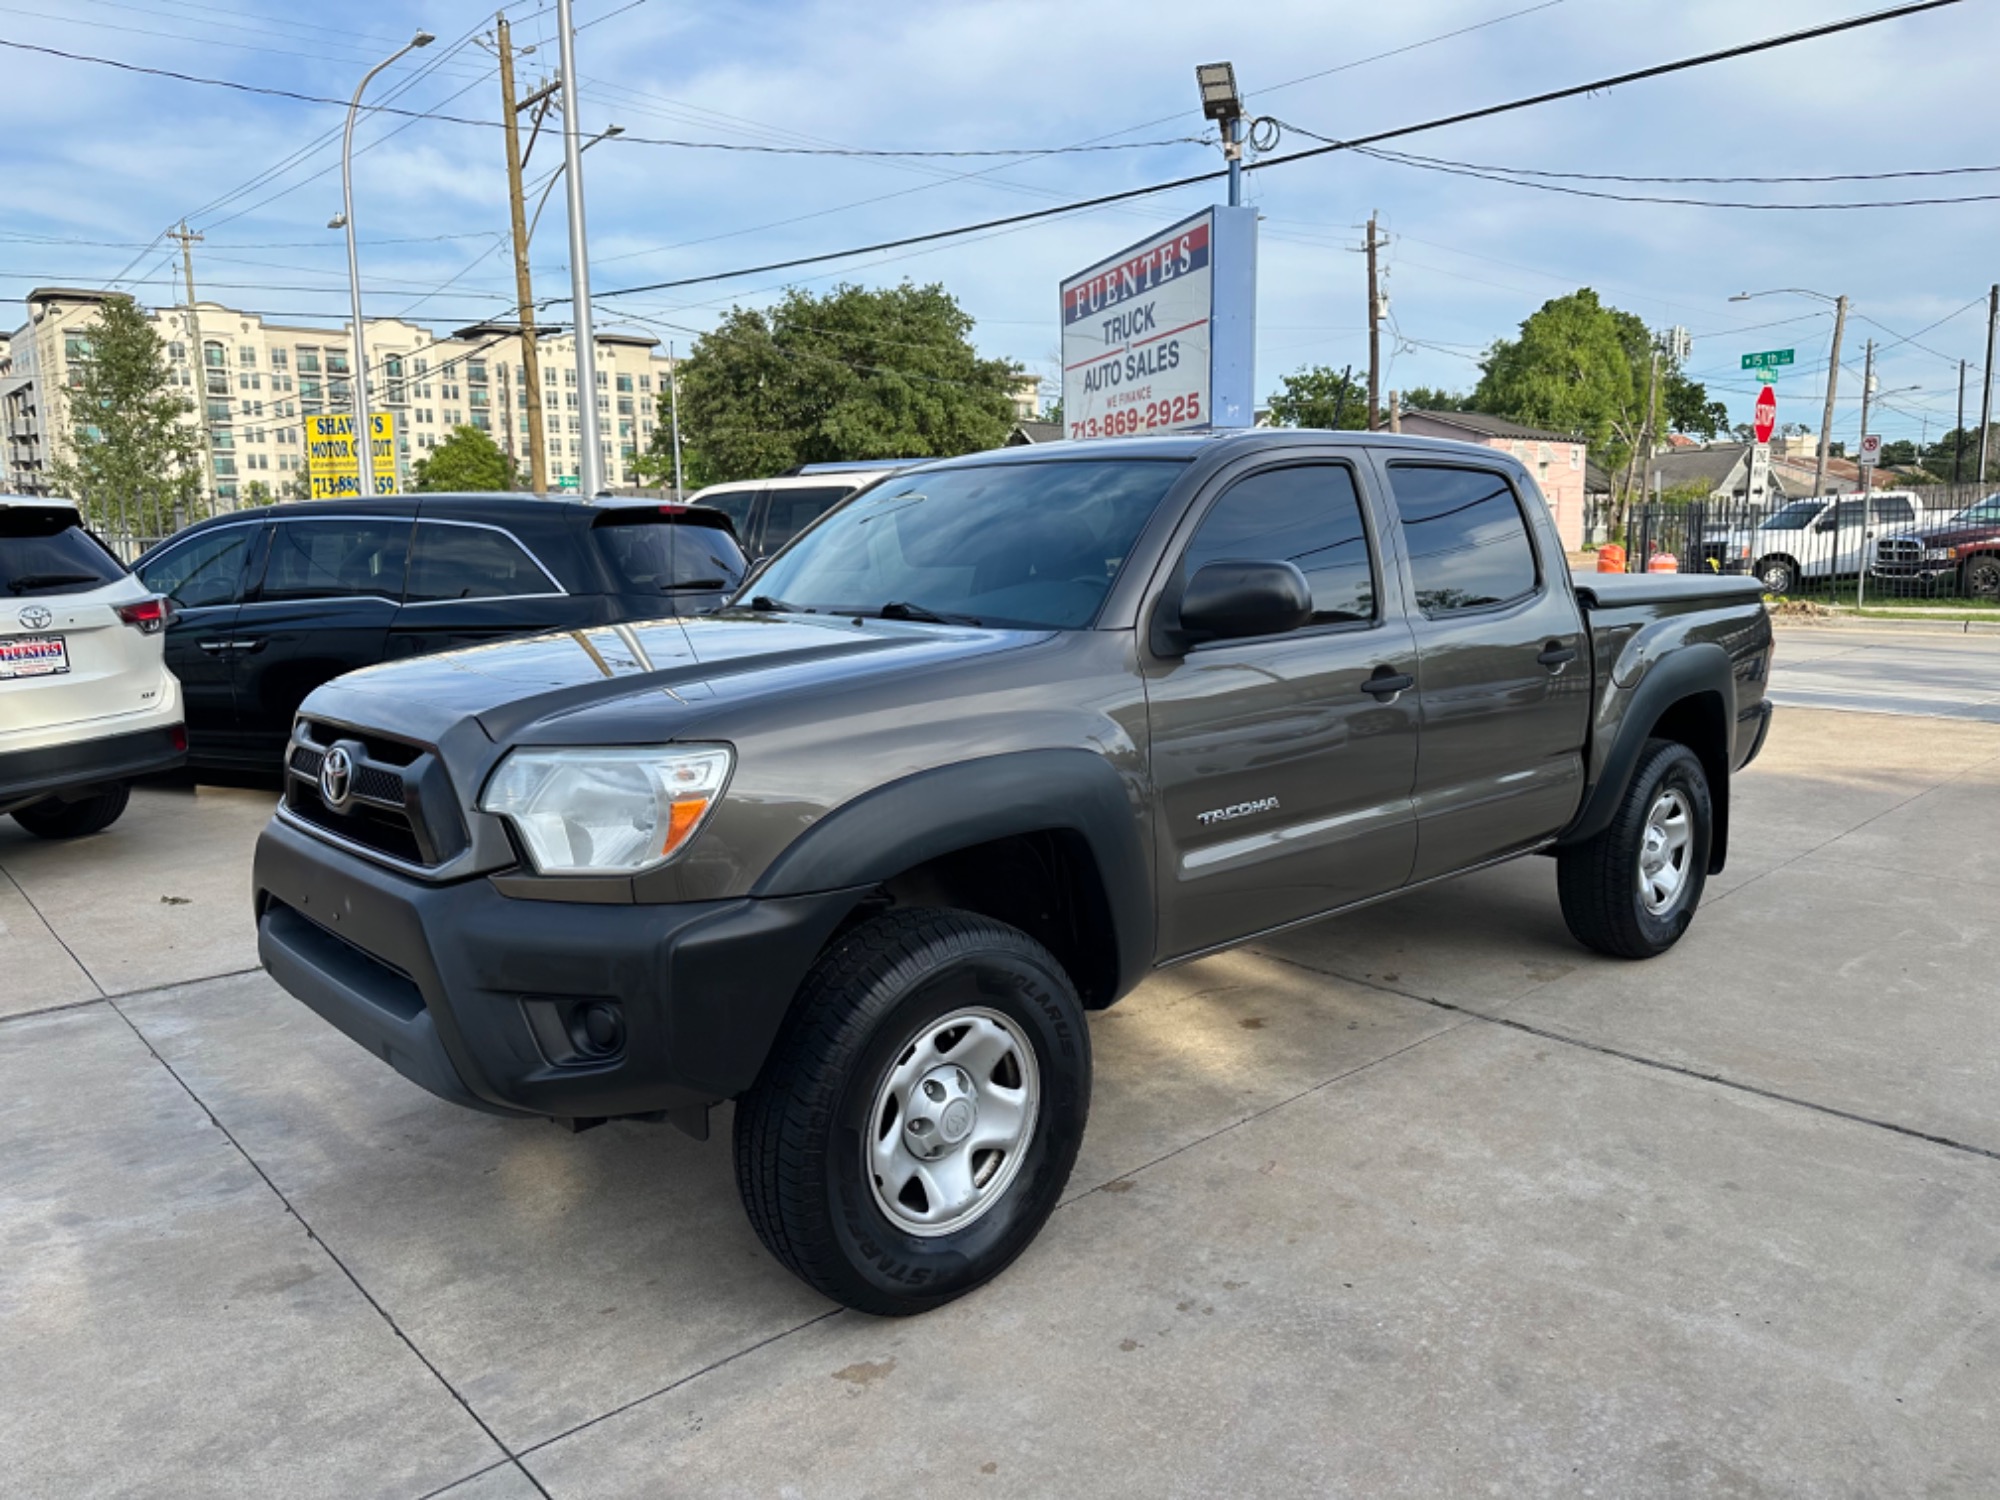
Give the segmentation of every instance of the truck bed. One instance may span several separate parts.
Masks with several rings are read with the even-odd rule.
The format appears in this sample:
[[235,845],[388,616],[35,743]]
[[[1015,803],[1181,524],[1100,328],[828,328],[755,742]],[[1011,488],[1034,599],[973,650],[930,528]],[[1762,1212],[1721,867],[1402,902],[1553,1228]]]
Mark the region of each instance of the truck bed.
[[1721,603],[1744,603],[1761,598],[1762,582],[1752,577],[1696,573],[1576,574],[1575,583],[1578,596],[1586,607],[1612,609],[1643,605],[1685,606],[1697,601]]

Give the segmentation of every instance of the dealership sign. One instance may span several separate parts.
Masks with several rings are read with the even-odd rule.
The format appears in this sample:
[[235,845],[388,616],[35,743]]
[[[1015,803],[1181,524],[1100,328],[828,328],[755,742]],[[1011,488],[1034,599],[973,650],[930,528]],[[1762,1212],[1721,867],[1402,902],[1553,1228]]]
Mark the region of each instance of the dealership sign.
[[1093,266],[1062,283],[1063,415],[1068,439],[1253,425],[1256,210],[1212,208]]
[[[312,499],[352,499],[363,495],[359,459],[353,437],[355,426],[352,415],[336,414],[305,416],[304,423],[309,490]],[[372,485],[368,493],[383,495],[396,493],[396,454],[394,413],[370,412]]]

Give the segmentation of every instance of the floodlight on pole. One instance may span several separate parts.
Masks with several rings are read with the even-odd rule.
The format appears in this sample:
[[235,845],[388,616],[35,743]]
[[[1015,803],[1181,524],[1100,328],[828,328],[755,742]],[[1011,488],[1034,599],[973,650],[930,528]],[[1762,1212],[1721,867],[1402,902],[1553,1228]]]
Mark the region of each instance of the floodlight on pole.
[[1228,169],[1228,200],[1231,207],[1239,206],[1241,201],[1241,176],[1243,104],[1238,90],[1232,62],[1198,64],[1195,70],[1205,118],[1219,122]]
[[372,422],[370,418],[367,382],[368,373],[353,205],[351,166],[353,133],[363,93],[375,77],[411,51],[428,47],[435,39],[433,35],[420,29],[410,42],[365,74],[353,96],[343,134],[342,157],[343,210],[337,218],[338,226],[345,229],[353,325],[352,407],[355,426],[350,449],[356,454],[359,493],[373,494]]

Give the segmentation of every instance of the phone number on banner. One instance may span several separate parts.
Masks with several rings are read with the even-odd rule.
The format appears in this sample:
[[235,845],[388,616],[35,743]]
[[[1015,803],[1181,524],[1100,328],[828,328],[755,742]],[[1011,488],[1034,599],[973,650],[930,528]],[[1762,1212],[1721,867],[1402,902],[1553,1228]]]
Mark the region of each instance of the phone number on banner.
[[1189,394],[1112,411],[1103,417],[1083,417],[1077,423],[1074,435],[1080,439],[1129,435],[1202,420],[1200,393]]

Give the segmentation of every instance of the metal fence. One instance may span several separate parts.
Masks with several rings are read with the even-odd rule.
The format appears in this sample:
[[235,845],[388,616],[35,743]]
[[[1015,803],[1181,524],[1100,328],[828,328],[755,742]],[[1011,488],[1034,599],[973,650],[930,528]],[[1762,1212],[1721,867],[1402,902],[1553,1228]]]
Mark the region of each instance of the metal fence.
[[1936,599],[2000,603],[2000,496],[1984,486],[1963,485],[1891,490],[1755,506],[1736,500],[1644,504],[1632,510],[1624,552],[1624,571],[1715,572],[1759,577],[1770,593],[1783,596],[1876,599]]

